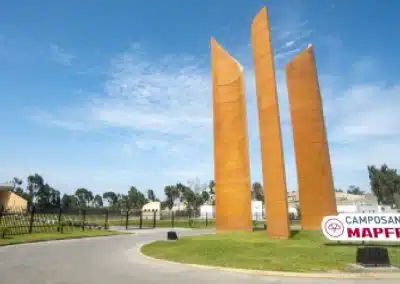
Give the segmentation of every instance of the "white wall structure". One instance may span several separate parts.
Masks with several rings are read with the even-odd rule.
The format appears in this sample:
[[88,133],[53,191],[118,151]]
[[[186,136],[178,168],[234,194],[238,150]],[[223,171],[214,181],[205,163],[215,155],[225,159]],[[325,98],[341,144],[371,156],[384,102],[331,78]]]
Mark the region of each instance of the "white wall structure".
[[174,204],[173,208],[172,206],[172,211],[183,211],[187,210],[187,207],[185,203],[181,202],[180,203]]
[[200,218],[203,219],[209,219],[214,218],[214,206],[210,205],[202,205],[200,208]]
[[156,220],[160,220],[161,203],[157,201],[155,202],[150,202],[146,204],[142,207],[142,218],[146,220],[150,219],[153,220],[154,216],[154,211],[156,215]]
[[297,219],[299,217],[299,213],[296,206],[293,205],[289,205],[288,207],[288,211],[289,215],[293,215],[293,217]]
[[359,213],[358,210],[357,205],[353,202],[349,203],[351,204],[343,204],[339,203],[337,204],[337,208],[338,214],[355,213]]
[[264,210],[262,201],[254,201],[254,199],[251,203],[251,207],[252,213],[253,218],[251,218],[255,221],[262,221],[263,219],[264,214]]
[[[262,221],[265,214],[264,213],[264,207],[262,201],[252,201],[251,204],[252,214],[252,218],[254,221],[259,220],[257,221]],[[208,218],[213,218],[210,216],[214,216],[215,208],[214,206],[210,205],[202,205],[200,208],[200,218],[205,219],[206,217],[206,213]]]
[[378,204],[376,197],[370,195],[366,195],[364,199],[355,200],[357,199],[342,201],[338,201],[337,206],[338,214],[355,213],[371,214],[380,213],[393,213],[397,211],[391,208],[391,206],[383,205]]
[[367,199],[371,198],[369,194],[361,195],[357,195],[344,192],[335,192],[335,194],[337,202],[344,201],[359,201]]

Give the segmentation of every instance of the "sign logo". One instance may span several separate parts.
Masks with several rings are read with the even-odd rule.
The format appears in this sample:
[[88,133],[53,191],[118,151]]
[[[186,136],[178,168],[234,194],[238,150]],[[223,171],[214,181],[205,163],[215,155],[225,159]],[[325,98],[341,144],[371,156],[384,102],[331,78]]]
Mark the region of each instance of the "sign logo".
[[341,236],[344,232],[344,225],[340,220],[336,218],[331,218],[333,219],[328,219],[326,223],[325,224],[325,230],[328,235],[333,238],[337,238]]
[[400,214],[384,214],[341,214],[337,216],[328,216],[324,217],[321,224],[321,228],[324,235],[328,240],[337,241],[391,241],[400,242]]

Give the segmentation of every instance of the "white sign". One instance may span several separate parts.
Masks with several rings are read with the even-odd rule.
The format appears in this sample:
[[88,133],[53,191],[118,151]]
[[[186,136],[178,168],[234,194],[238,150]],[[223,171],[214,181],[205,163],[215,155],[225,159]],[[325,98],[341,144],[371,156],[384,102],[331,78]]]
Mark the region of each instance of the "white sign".
[[395,241],[400,242],[400,214],[341,214],[337,216],[327,216],[323,218],[321,228],[323,233],[326,238],[332,241]]

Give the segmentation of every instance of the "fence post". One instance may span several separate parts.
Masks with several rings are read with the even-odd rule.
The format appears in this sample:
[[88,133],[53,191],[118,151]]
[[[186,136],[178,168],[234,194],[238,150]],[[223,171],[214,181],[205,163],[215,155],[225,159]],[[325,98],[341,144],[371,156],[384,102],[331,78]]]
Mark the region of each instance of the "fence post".
[[129,215],[129,209],[127,209],[126,214],[125,227],[127,231],[128,229]]
[[171,219],[172,227],[174,227],[174,211],[171,212],[171,216],[172,218]]
[[62,211],[62,207],[59,208],[58,221],[58,231],[61,232],[61,223]]
[[206,228],[208,225],[208,212],[206,212]]
[[153,220],[153,228],[156,228],[156,211],[154,211]]
[[31,209],[31,215],[29,227],[29,233],[32,233],[33,226],[34,220],[35,210],[35,206],[32,206]]
[[82,231],[86,230],[85,229],[86,214],[86,209],[83,209],[83,210],[82,214],[83,212],[82,220],[83,218],[82,223]]
[[4,211],[4,207],[2,204],[0,207],[0,225],[1,225],[3,213]]
[[139,228],[142,229],[143,221],[142,210],[140,210]]
[[108,222],[109,214],[109,210],[107,207],[105,215],[105,226],[104,227],[106,231],[108,228]]

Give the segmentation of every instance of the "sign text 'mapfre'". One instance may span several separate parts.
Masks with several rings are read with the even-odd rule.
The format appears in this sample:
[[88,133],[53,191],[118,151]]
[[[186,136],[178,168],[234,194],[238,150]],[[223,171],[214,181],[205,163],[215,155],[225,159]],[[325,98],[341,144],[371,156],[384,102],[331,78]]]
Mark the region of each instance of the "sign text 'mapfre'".
[[321,226],[322,231],[326,238],[333,241],[395,241],[400,242],[400,214],[341,214],[337,216],[327,216],[323,218]]

